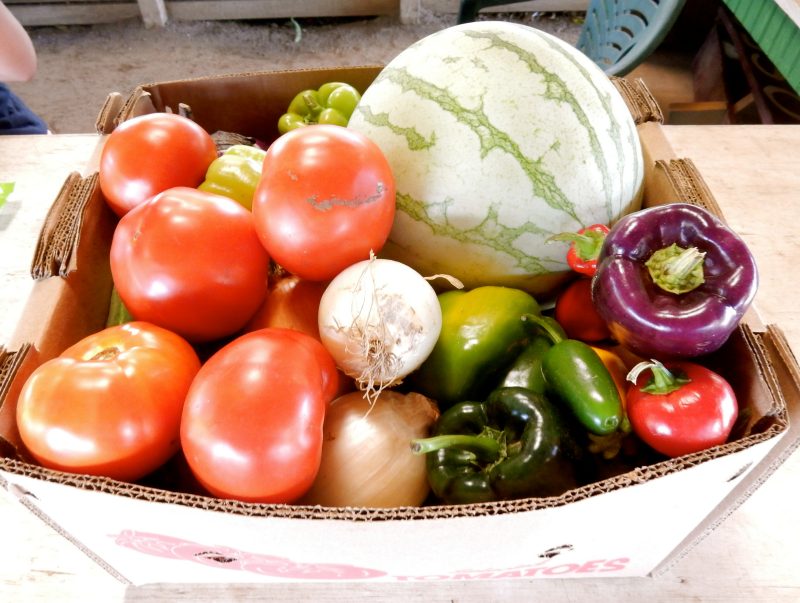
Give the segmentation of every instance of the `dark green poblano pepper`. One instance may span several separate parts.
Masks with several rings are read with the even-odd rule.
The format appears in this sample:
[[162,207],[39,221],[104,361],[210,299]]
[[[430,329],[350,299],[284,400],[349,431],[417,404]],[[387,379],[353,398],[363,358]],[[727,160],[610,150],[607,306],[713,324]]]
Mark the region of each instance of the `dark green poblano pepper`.
[[428,480],[436,497],[446,504],[463,504],[531,497],[556,496],[580,485],[582,450],[575,437],[573,423],[542,395],[520,387],[503,387],[493,391],[484,402],[460,402],[443,412],[434,427],[432,437],[412,441],[414,453],[427,454],[426,463]]

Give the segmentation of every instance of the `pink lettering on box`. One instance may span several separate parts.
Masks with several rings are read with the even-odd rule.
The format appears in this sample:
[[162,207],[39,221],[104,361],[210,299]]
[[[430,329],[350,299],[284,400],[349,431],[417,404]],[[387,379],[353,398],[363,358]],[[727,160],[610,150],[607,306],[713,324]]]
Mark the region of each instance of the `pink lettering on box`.
[[144,554],[161,557],[193,562],[223,569],[245,571],[273,577],[312,580],[352,580],[369,579],[387,575],[384,571],[344,564],[316,563],[299,563],[285,557],[249,552],[218,545],[207,545],[166,535],[128,530],[124,530],[115,537],[115,543]]
[[[598,573],[618,572],[626,569],[631,559],[624,557],[609,559],[593,559],[583,562],[558,563],[553,559],[557,554],[539,556],[543,559],[534,564],[513,567],[473,569],[438,574],[406,575],[390,575],[385,571],[346,564],[318,563],[301,563],[285,557],[244,551],[221,545],[208,545],[167,535],[131,530],[124,530],[114,537],[116,544],[147,555],[186,561],[223,569],[252,572],[269,577],[302,580],[359,580],[385,578],[400,581],[460,581],[544,577],[565,577]],[[573,551],[572,547],[564,547],[568,551]]]
[[614,572],[625,570],[631,559],[622,557],[608,560],[600,559],[588,561],[584,563],[554,563],[549,558],[532,565],[527,565],[510,568],[503,568],[472,570],[463,570],[449,574],[440,574],[393,576],[394,579],[401,581],[452,581],[547,577],[566,577],[582,575],[589,573]]

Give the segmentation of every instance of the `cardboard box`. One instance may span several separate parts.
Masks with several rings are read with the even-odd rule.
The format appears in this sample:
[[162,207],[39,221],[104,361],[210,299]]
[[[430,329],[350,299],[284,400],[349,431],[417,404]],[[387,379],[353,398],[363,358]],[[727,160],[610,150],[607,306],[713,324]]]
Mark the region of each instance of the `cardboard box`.
[[[431,581],[642,576],[660,572],[697,542],[767,478],[797,444],[800,389],[800,370],[778,327],[761,325],[752,313],[721,350],[706,361],[732,383],[743,408],[743,420],[731,442],[700,453],[636,468],[555,498],[519,500],[480,505],[385,509],[335,508],[249,504],[87,476],[49,471],[27,461],[12,419],[20,385],[35,367],[104,324],[111,283],[107,257],[115,219],[105,203],[94,176],[67,180],[41,233],[33,268],[36,283],[9,349],[0,352],[0,435],[3,439],[0,480],[20,501],[122,581],[133,583],[312,581]],[[127,98],[111,94],[97,121],[100,133],[110,133],[119,122],[144,113],[187,106],[195,119],[210,131],[235,131],[268,141],[276,119],[294,91],[337,79],[365,88],[380,68],[378,67],[248,74],[144,85]],[[646,158],[645,205],[684,200],[720,212],[690,160],[673,158],[660,129],[661,112],[640,81],[615,80],[637,122]],[[656,522],[635,520],[639,514],[661,518]]]

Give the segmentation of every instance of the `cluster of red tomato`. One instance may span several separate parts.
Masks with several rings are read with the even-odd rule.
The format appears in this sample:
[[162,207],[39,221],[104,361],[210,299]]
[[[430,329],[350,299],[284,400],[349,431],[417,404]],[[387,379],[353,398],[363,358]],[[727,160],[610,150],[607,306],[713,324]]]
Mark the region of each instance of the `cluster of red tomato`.
[[[358,133],[334,125],[298,129],[283,135],[269,148],[251,211],[231,199],[197,189],[218,153],[213,138],[192,120],[173,114],[156,113],[125,121],[105,140],[98,180],[105,199],[120,218],[113,237],[110,261],[116,291],[135,321],[94,334],[38,368],[25,385],[19,400],[17,418],[22,439],[31,454],[44,466],[132,481],[149,474],[181,449],[197,481],[214,495],[248,501],[292,502],[310,486],[319,468],[325,407],[345,386],[332,357],[315,336],[317,305],[326,280],[383,246],[394,219],[395,184],[387,161],[376,145]],[[297,308],[305,327],[288,329],[285,300],[293,289],[312,301]],[[270,268],[273,261],[293,275],[278,281],[286,294],[278,294]],[[197,349],[211,350],[202,362]]]

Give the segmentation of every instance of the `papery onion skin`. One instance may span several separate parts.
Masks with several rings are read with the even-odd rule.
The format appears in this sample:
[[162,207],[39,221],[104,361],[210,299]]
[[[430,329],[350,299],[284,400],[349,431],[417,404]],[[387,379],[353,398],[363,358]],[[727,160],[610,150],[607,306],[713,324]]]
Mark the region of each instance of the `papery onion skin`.
[[434,401],[418,393],[401,394],[393,390],[383,390],[373,404],[360,392],[352,392],[339,397],[330,404],[324,421],[322,460],[315,482],[299,503],[329,507],[397,507],[422,505],[429,493],[424,455],[414,455],[409,442],[416,438],[427,437],[440,412]]
[[331,281],[322,296],[319,307],[319,329],[320,339],[336,361],[338,367],[373,398],[375,392],[398,384],[409,374],[418,368],[430,354],[440,334],[442,323],[441,308],[435,291],[428,281],[410,267],[396,261],[374,258],[351,265]]

